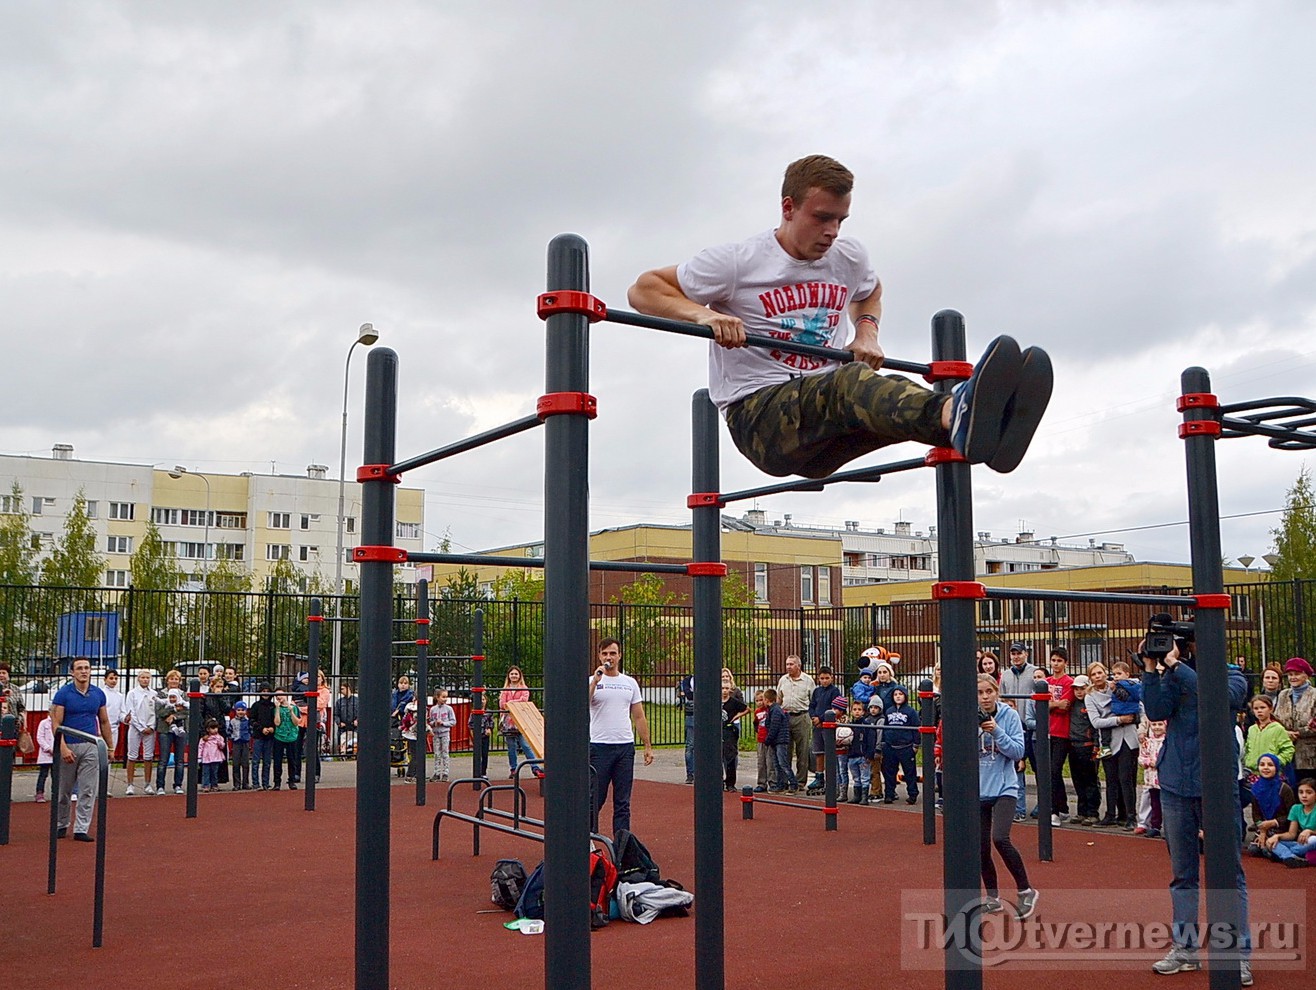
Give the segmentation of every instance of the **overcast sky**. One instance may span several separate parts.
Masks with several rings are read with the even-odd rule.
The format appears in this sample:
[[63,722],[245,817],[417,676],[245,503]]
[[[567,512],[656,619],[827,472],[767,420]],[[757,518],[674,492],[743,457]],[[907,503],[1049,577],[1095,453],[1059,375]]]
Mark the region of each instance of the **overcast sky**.
[[[4,451],[44,455],[64,441],[82,458],[186,465],[195,470],[300,473],[313,461],[337,467],[344,358],[361,322],[372,322],[401,359],[400,457],[530,414],[543,387],[543,328],[533,312],[551,236],[573,230],[591,242],[594,293],[618,309],[635,274],[776,225],[782,167],[806,153],[833,154],[857,174],[849,232],[868,244],[885,286],[884,346],[890,356],[926,361],[930,315],[949,306],[966,314],[972,356],[1001,331],[1050,349],[1058,392],[1025,464],[1008,477],[975,469],[975,529],[1012,536],[1021,522],[1039,535],[1123,542],[1142,559],[1187,560],[1186,526],[1128,531],[1187,519],[1183,458],[1174,403],[1182,368],[1203,364],[1224,401],[1316,392],[1316,61],[1316,3],[692,3],[437,3],[253,2],[158,4],[29,0],[8,4],[0,45],[0,267],[7,352],[3,365]],[[688,521],[690,393],[705,383],[703,342],[599,324],[592,331],[592,527]],[[543,435],[538,430],[406,477],[426,489],[427,541],[478,549],[542,535]],[[936,523],[932,473],[914,472],[874,484],[762,500],[769,517],[824,524]],[[1311,455],[1272,451],[1258,438],[1218,444],[1222,515],[1274,511]],[[1267,553],[1277,513],[1222,522],[1226,557]],[[723,490],[766,484],[723,435]],[[353,356],[349,473],[361,459],[362,348]],[[902,447],[860,463],[912,456]]]

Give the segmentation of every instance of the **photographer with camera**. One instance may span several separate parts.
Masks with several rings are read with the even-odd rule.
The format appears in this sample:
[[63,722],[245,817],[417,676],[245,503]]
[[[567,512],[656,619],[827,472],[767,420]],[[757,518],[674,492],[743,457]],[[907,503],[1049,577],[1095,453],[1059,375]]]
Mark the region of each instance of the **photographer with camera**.
[[[1202,771],[1199,740],[1198,675],[1191,662],[1192,623],[1174,623],[1164,614],[1153,616],[1147,635],[1137,651],[1142,664],[1143,707],[1149,719],[1168,723],[1158,769],[1164,832],[1171,860],[1172,948],[1152,969],[1162,975],[1200,970],[1201,927],[1198,921],[1200,890],[1199,833],[1203,826],[1202,801]],[[1242,986],[1252,986],[1246,878],[1239,858],[1236,879],[1239,900],[1240,964]],[[1229,670],[1230,706],[1240,710],[1247,696],[1247,681],[1239,670]],[[1241,832],[1234,843],[1235,856],[1242,842]]]

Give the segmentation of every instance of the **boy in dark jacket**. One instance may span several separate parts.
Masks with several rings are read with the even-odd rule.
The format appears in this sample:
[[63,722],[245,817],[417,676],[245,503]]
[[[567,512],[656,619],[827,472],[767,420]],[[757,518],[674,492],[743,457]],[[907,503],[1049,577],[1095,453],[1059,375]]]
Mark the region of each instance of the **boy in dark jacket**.
[[253,787],[260,790],[268,790],[271,785],[271,772],[274,750],[274,705],[271,695],[271,687],[267,684],[261,684],[259,689],[260,695],[258,700],[251,705],[249,713],[250,726],[253,745],[253,758],[252,779]]
[[822,721],[831,717],[833,700],[841,695],[841,691],[834,683],[833,670],[828,666],[821,666],[818,670],[817,685],[812,692],[809,710],[809,715],[813,726],[812,741],[812,749],[815,765],[815,777],[809,782],[807,790],[814,793],[821,793],[823,788],[824,758]]
[[775,767],[775,780],[770,789],[774,792],[788,791],[793,794],[799,791],[799,784],[790,763],[791,740],[789,718],[779,703],[778,692],[770,687],[764,691],[764,699],[768,707],[764,744],[769,748],[773,756]]
[[897,771],[903,773],[907,791],[906,804],[914,805],[918,797],[917,769],[915,757],[920,721],[919,713],[908,703],[908,695],[903,686],[898,686],[891,692],[891,702],[885,710],[886,730],[884,734],[882,767],[885,786],[883,803],[889,804],[895,801],[897,786]]
[[876,738],[879,733],[873,729],[865,729],[860,727],[873,724],[877,721],[866,715],[865,702],[857,699],[850,704],[850,725],[852,733],[848,757],[848,768],[854,791],[849,803],[862,804],[867,803],[871,780],[871,762],[876,752]]

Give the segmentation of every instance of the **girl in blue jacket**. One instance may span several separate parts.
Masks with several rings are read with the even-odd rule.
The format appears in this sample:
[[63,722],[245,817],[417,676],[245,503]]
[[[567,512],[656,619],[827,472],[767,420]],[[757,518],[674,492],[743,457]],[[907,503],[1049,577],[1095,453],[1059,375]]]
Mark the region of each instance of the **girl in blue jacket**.
[[999,686],[994,676],[980,673],[977,680],[979,732],[978,736],[981,876],[987,894],[982,910],[993,914],[1003,910],[992,853],[994,847],[1019,888],[1014,911],[1020,920],[1029,917],[1035,909],[1038,895],[1031,887],[1021,855],[1011,841],[1010,832],[1020,794],[1016,764],[1023,759],[1025,750],[1022,722],[1014,709],[999,703]]

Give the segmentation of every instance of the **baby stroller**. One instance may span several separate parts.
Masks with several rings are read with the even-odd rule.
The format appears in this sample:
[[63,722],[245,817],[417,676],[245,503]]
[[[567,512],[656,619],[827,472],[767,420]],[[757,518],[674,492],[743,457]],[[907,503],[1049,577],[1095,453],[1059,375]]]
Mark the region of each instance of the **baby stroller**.
[[390,719],[389,742],[389,748],[390,766],[394,768],[396,775],[401,777],[406,774],[409,757],[408,751],[410,740],[404,738],[402,732],[402,719],[395,715]]

